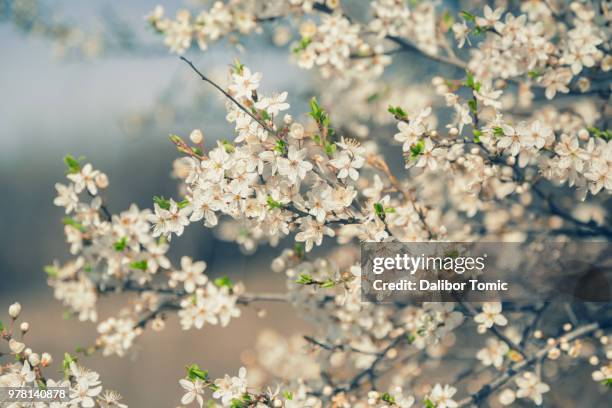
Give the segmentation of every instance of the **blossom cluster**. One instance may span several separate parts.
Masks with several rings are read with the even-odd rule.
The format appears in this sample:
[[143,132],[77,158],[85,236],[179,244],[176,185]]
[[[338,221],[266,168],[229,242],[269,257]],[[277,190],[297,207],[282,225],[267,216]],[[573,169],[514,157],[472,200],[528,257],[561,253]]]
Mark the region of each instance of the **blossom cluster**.
[[164,18],[164,7],[158,6],[147,16],[147,20],[155,30],[165,36],[164,42],[172,52],[182,53],[191,46],[192,40],[196,41],[201,50],[207,49],[208,44],[216,41],[232,32],[238,32],[242,34],[247,34],[252,32],[257,28],[256,17],[248,8],[238,4],[235,7],[216,0],[211,8],[194,16],[187,10],[178,10],[175,20]]
[[32,330],[29,323],[25,321],[18,323],[22,308],[21,303],[14,303],[8,308],[9,322],[6,328],[0,321],[0,339],[8,344],[9,352],[0,352],[0,357],[9,356],[13,360],[6,362],[0,361],[0,387],[34,387],[44,391],[48,387],[64,388],[67,392],[63,398],[58,392],[57,401],[49,401],[32,404],[17,402],[7,403],[6,407],[13,408],[28,406],[59,408],[91,408],[95,407],[106,408],[128,408],[125,404],[121,403],[122,397],[117,392],[110,390],[104,390],[99,374],[78,364],[77,358],[66,353],[63,362],[63,377],[56,380],[45,376],[44,371],[49,369],[53,363],[53,357],[47,352],[39,353],[32,350],[25,341],[26,334]]
[[[125,355],[149,320],[157,330],[163,329],[163,314],[167,310],[177,307],[183,329],[194,327],[200,329],[205,323],[226,326],[231,318],[241,316],[236,302],[243,289],[240,283],[234,284],[227,278],[210,279],[204,272],[207,264],[202,261],[194,262],[190,257],[182,257],[179,268],[173,267],[167,255],[169,245],[151,225],[160,218],[147,209],[141,210],[134,204],[126,211],[112,216],[103,203],[100,190],[107,188],[109,183],[106,175],[88,164],[83,165],[70,155],[65,160],[68,170],[68,185],[56,183],[58,195],[53,203],[65,209],[64,229],[73,259],[63,264],[57,262],[45,268],[50,286],[54,287],[54,296],[82,321],[98,321],[97,305],[100,295],[116,291],[133,292],[137,294],[128,307],[120,311],[119,316],[109,318],[98,325],[99,336],[94,347],[102,349],[105,355]],[[157,212],[163,211],[177,215],[172,221],[172,228],[182,224],[177,203],[158,198],[155,207]]]

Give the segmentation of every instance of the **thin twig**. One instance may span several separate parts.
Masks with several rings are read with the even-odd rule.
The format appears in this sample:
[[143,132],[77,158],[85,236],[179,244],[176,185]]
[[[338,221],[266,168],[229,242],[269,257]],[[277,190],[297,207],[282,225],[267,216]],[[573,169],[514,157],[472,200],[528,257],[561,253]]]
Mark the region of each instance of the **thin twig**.
[[199,71],[192,62],[181,55],[180,59],[184,61],[191,67],[193,71],[197,73],[203,81],[207,82],[217,89],[219,91],[258,123],[267,131],[272,134],[276,133],[273,129],[268,126],[264,121],[257,117],[251,112],[243,105],[239,102],[230,94],[217,84]]

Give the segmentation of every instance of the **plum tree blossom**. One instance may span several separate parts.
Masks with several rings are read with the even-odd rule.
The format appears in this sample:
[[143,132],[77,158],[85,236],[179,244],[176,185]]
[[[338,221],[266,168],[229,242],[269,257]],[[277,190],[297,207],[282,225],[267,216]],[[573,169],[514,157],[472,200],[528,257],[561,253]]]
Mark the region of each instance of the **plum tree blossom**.
[[[313,327],[304,337],[258,342],[259,361],[248,360],[235,376],[212,377],[192,361],[178,386],[182,405],[242,407],[407,407],[422,403],[428,408],[450,408],[486,404],[491,397],[510,405],[517,399],[542,405],[558,378],[580,364],[595,361],[591,379],[610,387],[608,332],[612,326],[608,304],[589,305],[575,312],[570,303],[558,310],[545,301],[525,306],[490,301],[477,305],[463,302],[408,304],[362,302],[360,242],[486,241],[519,242],[533,255],[539,242],[585,238],[610,241],[608,194],[612,191],[612,138],[608,126],[610,87],[606,80],[610,68],[609,9],[585,2],[555,5],[550,2],[524,2],[513,8],[482,6],[455,13],[440,2],[373,1],[368,16],[356,18],[340,1],[292,0],[264,7],[252,1],[232,0],[198,11],[179,10],[172,19],[159,6],[146,18],[172,53],[185,54],[195,45],[203,51],[225,37],[231,41],[264,30],[268,23],[290,21],[297,31],[290,47],[291,57],[300,68],[316,70],[326,85],[310,99],[308,112],[294,110],[300,97],[282,89],[266,91],[266,75],[235,60],[228,68],[225,83],[216,82],[187,57],[181,57],[194,76],[224,95],[225,120],[235,131],[230,138],[207,144],[198,128],[186,136],[171,134],[170,139],[179,155],[171,167],[179,185],[175,197],[153,196],[150,207],[113,211],[102,194],[110,186],[108,177],[84,159],[66,155],[67,182],[56,184],[55,205],[64,209],[64,232],[72,259],[45,267],[54,295],[78,320],[96,322],[98,335],[84,354],[128,356],[148,329],[164,330],[169,315],[176,312],[181,330],[206,329],[207,325],[227,326],[253,303],[284,302]],[[226,277],[212,278],[205,262],[182,254],[178,266],[168,252],[174,236],[179,237],[193,224],[216,230],[251,254],[262,244],[280,248],[270,267],[286,285],[285,293],[256,293]],[[79,367],[72,356],[67,356],[64,370],[73,406],[118,405],[118,396],[102,389],[98,374]],[[24,384],[41,381],[40,360],[13,336],[16,308],[10,312],[11,326],[0,330],[17,362],[0,373],[0,382]],[[417,89],[384,83],[403,52],[448,68]],[[99,317],[98,298],[121,292],[130,298],[116,316]],[[461,364],[452,359],[466,337],[474,339],[468,360],[459,371],[443,369],[444,379],[432,379],[435,368]],[[554,370],[543,370],[541,365],[559,362]],[[261,373],[257,382],[248,373]]]

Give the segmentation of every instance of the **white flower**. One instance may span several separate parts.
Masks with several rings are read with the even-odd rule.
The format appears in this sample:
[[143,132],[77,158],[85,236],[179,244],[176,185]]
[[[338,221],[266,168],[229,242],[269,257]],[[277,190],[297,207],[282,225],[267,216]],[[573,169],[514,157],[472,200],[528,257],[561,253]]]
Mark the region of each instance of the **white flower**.
[[439,159],[446,155],[446,149],[440,148],[435,148],[430,138],[424,138],[424,147],[421,153],[419,154],[418,159],[415,165],[417,167],[427,167],[433,171],[437,169]]
[[300,223],[300,229],[301,231],[296,234],[295,239],[298,242],[305,242],[305,249],[307,253],[312,249],[314,244],[318,246],[321,245],[324,234],[332,237],[335,235],[334,230],[317,221],[313,218],[309,216],[298,219],[298,223]]
[[436,384],[429,395],[429,400],[434,404],[436,408],[453,408],[458,406],[457,402],[452,399],[452,398],[457,391],[457,389],[449,385],[445,385],[443,388],[440,384]]
[[[189,11],[185,10],[179,10],[176,15],[176,20],[174,21],[167,20],[161,27],[165,27],[165,34],[164,43],[170,48],[170,52],[181,54],[190,47],[192,38],[193,28],[190,23],[191,15]],[[159,23],[155,26],[159,27]]]
[[283,92],[279,94],[269,97],[263,98],[259,101],[255,103],[255,108],[265,110],[271,115],[277,115],[281,111],[289,109],[290,105],[285,102],[287,98],[288,92]]
[[516,399],[516,395],[514,391],[510,389],[506,388],[499,395],[499,402],[503,405],[508,405],[512,404],[515,400]]
[[394,137],[396,141],[403,143],[403,151],[405,152],[409,151],[411,146],[415,144],[419,139],[427,130],[424,121],[431,113],[431,107],[427,107],[420,112],[416,118],[412,119],[407,123],[400,121],[397,126],[400,132],[395,134]]
[[259,83],[262,77],[262,73],[256,73],[252,74],[249,68],[243,67],[241,73],[236,73],[232,75],[233,81],[229,88],[234,94],[235,98],[246,98],[250,99],[253,91],[254,91],[259,87]]
[[178,282],[183,282],[186,293],[193,293],[197,287],[203,287],[208,281],[208,277],[203,272],[205,271],[207,264],[203,261],[194,262],[191,258],[184,255],[181,259],[181,270],[172,272],[170,278],[171,285],[174,285]]
[[365,161],[363,157],[359,156],[351,156],[347,151],[343,151],[334,159],[329,161],[329,164],[339,170],[337,177],[340,179],[344,179],[348,177],[356,181],[359,177],[359,172],[356,170],[362,167]]
[[12,337],[9,341],[9,347],[11,351],[15,354],[18,354],[22,352],[25,348],[26,347],[24,343],[18,341],[13,338]]
[[502,306],[500,302],[485,302],[483,305],[483,311],[475,316],[473,320],[486,328],[491,328],[495,324],[501,326],[505,326],[508,322],[501,312],[502,312]]
[[476,98],[483,103],[484,106],[490,106],[496,109],[502,109],[502,104],[499,100],[503,92],[502,90],[495,90],[487,84],[482,84],[479,91],[475,90],[474,89],[473,93]]
[[452,26],[453,33],[458,47],[462,48],[468,39],[468,35],[470,31],[470,29],[464,21],[460,21],[462,22],[454,23]]
[[170,240],[172,232],[178,236],[182,235],[185,226],[189,225],[189,221],[188,216],[192,210],[190,206],[180,208],[174,200],[170,199],[168,209],[161,208],[156,202],[154,206],[154,214],[147,214],[146,218],[154,224],[153,235],[155,237],[162,235],[166,235]]
[[292,183],[296,183],[300,180],[303,180],[307,174],[313,167],[310,162],[303,160],[306,155],[307,150],[305,149],[298,150],[295,146],[289,146],[288,151],[287,158],[282,157],[277,160],[278,170],[279,174],[288,178]]
[[226,374],[223,379],[216,379],[213,383],[219,388],[213,393],[213,397],[221,400],[224,405],[228,405],[234,398],[241,398],[247,389],[246,371],[246,367],[240,367],[238,377],[230,377]]
[[557,92],[568,93],[569,91],[568,85],[572,78],[572,72],[568,69],[560,69],[556,70],[551,70],[546,73],[542,78],[542,83],[545,87],[545,95],[548,100],[553,99]]
[[219,182],[225,177],[225,171],[232,167],[233,163],[230,159],[230,155],[226,151],[223,146],[219,144],[218,147],[210,151],[208,156],[208,160],[203,160],[201,163],[201,167],[204,171],[204,177],[211,182]]
[[66,186],[60,183],[56,183],[55,187],[59,195],[53,201],[54,205],[58,206],[65,207],[66,214],[68,214],[75,210],[78,204],[79,200],[77,195],[74,189],[74,185],[70,184]]
[[17,319],[21,312],[21,307],[20,303],[16,302],[9,306],[8,312],[10,317],[13,319]]
[[203,397],[205,390],[205,385],[200,379],[196,379],[192,381],[186,379],[182,379],[178,382],[186,392],[181,399],[181,404],[186,405],[190,404],[196,400],[200,407],[202,407],[204,402]]
[[481,361],[483,365],[488,366],[494,365],[493,366],[499,369],[502,365],[505,354],[509,351],[509,347],[506,343],[496,339],[497,338],[488,338],[486,342],[486,347],[482,349],[477,352],[476,357]]
[[597,370],[593,372],[592,371],[592,376],[593,380],[599,382],[612,379],[612,362],[608,362],[608,364],[607,365],[603,365]]
[[475,21],[478,26],[483,27],[493,27],[499,20],[504,10],[502,8],[498,8],[493,11],[489,5],[485,5],[484,10],[484,17],[476,17]]
[[69,396],[71,400],[69,404],[76,404],[84,408],[91,408],[95,406],[95,398],[101,393],[102,388],[98,373],[90,371],[78,366],[73,361],[69,366],[71,375],[75,377],[75,384],[70,388],[70,392]]
[[128,408],[128,405],[118,402],[122,400],[122,396],[118,393],[114,391],[110,390],[106,390],[103,395],[99,398],[99,402],[102,408]]
[[79,172],[75,173],[68,174],[67,178],[74,182],[75,186],[74,187],[76,193],[80,193],[86,188],[90,194],[95,195],[97,194],[98,190],[95,180],[100,173],[98,170],[94,170],[91,164],[88,163],[81,168]]
[[516,156],[521,152],[521,147],[527,145],[527,140],[518,130],[513,127],[509,125],[504,124],[502,127],[504,135],[499,139],[497,143],[497,147],[505,150],[509,151],[510,155]]
[[519,388],[516,393],[517,398],[529,398],[533,400],[536,405],[541,405],[543,401],[542,395],[550,390],[550,388],[547,384],[542,382],[533,372],[526,372],[515,379],[515,381]]

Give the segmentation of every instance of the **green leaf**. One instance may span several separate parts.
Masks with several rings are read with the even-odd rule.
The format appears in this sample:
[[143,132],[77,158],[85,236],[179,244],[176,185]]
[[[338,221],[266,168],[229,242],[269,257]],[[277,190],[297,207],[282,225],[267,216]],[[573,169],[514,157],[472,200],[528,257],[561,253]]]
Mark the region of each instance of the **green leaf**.
[[235,148],[233,144],[226,140],[224,140],[221,142],[224,149],[227,153],[231,153],[235,151]]
[[276,201],[270,196],[269,197],[268,195],[267,200],[268,209],[271,210],[276,208],[281,209],[283,206],[280,202]]
[[229,289],[233,288],[233,283],[229,277],[225,276],[221,277],[220,277],[214,280],[214,284],[219,287],[228,287]]
[[154,203],[158,205],[161,208],[167,210],[169,210],[170,206],[170,200],[167,199],[162,196],[154,196],[153,199]]
[[534,79],[540,76],[541,74],[542,73],[537,70],[532,70],[528,72],[528,76],[533,79]]
[[380,94],[378,93],[373,93],[367,97],[366,102],[371,103],[379,99],[380,98]]
[[587,129],[593,136],[601,138],[607,141],[612,140],[612,132],[610,129],[602,130],[598,128],[594,127],[590,127]]
[[603,385],[609,388],[612,388],[612,378],[608,378],[602,381],[602,385]]
[[477,113],[478,111],[478,107],[476,99],[472,99],[468,101],[468,105],[472,113]]
[[148,267],[147,261],[145,260],[141,260],[139,261],[135,261],[130,264],[130,267],[134,269],[143,270],[141,271],[146,271]]
[[477,36],[482,34],[486,32],[487,30],[487,28],[485,27],[477,26],[472,30],[472,34]]
[[260,110],[258,111],[261,116],[264,120],[269,120],[272,118],[266,110]]
[[300,53],[300,52],[305,50],[311,42],[312,41],[311,38],[307,37],[303,37],[298,45],[299,46],[294,47],[292,51],[294,53]]
[[309,114],[315,121],[320,122],[321,122],[323,117],[324,117],[324,112],[323,110],[318,103],[316,97],[312,97],[310,101],[310,107],[311,109]]
[[52,278],[56,278],[59,274],[59,272],[57,268],[55,266],[51,265],[48,265],[44,267],[44,271],[48,276]]
[[80,166],[79,161],[72,156],[72,155],[69,154],[65,156],[63,160],[65,164],[67,167],[68,172],[73,174],[76,173],[80,172],[81,167]]
[[296,281],[296,283],[301,284],[310,284],[314,281],[310,274],[304,273],[302,273]]
[[175,144],[182,144],[184,143],[182,138],[179,136],[175,134],[169,134],[169,136],[168,136],[171,142]]
[[425,144],[423,140],[419,140],[418,142],[410,147],[410,159],[415,159],[423,153],[425,146]]
[[337,148],[336,144],[331,142],[325,141],[324,148],[325,152],[330,156],[332,156],[336,150]]
[[384,206],[381,203],[377,202],[373,204],[373,206],[375,213],[378,217],[383,217],[385,214],[384,210]]
[[505,135],[504,134],[504,132],[502,128],[500,127],[495,127],[493,128],[494,134],[494,136],[498,136],[497,137]]
[[453,25],[454,21],[454,17],[450,14],[448,10],[445,10],[444,15],[443,13],[442,19],[445,25],[450,28]]
[[191,365],[187,367],[186,366],[187,371],[187,375],[190,380],[194,381],[197,379],[199,379],[203,381],[206,381],[208,376],[208,371],[200,369],[198,365],[194,364]]
[[463,10],[460,14],[466,21],[475,22],[476,16],[473,14],[467,11]]
[[381,400],[388,403],[393,404],[395,403],[395,398],[391,395],[390,394],[385,392],[381,397]]
[[401,120],[407,120],[408,116],[406,112],[400,107],[399,106],[395,106],[395,107],[390,105],[388,108],[388,112],[392,114],[396,119]]
[[475,84],[474,78],[473,74],[469,71],[466,71],[466,76],[467,74],[465,85],[466,86],[472,89],[474,88]]
[[233,63],[232,67],[235,73],[240,75],[243,72],[244,66],[239,60],[240,59],[236,58]]
[[284,391],[283,394],[284,398],[287,400],[291,400],[293,399],[293,395],[292,392],[288,391]]
[[274,149],[277,152],[282,155],[285,155],[287,152],[287,144],[284,140],[280,139],[276,142]]
[[336,284],[334,280],[330,278],[323,282],[321,285],[322,288],[330,288],[335,286],[335,284]]
[[424,401],[425,407],[426,408],[435,408],[436,406],[431,400],[427,399]]
[[4,329],[4,326],[1,320],[0,323],[0,333],[2,333]]
[[62,368],[65,376],[67,377],[69,376],[70,364],[72,363],[76,363],[78,360],[76,356],[73,356],[68,353],[64,353],[64,358],[62,364]]
[[113,244],[113,245],[116,251],[120,252],[124,250],[127,246],[127,237],[123,237],[118,241]]
[[294,246],[294,250],[298,258],[302,258],[304,255],[304,248],[302,244],[300,243],[296,243]]
[[82,232],[86,232],[86,228],[81,224],[77,221],[70,217],[64,217],[63,220],[62,220],[65,225],[69,225],[77,229]]
[[179,202],[178,201],[177,205],[179,209],[182,209],[188,206],[191,203],[187,200],[183,200]]
[[412,344],[416,340],[416,336],[414,334],[410,333],[407,336],[407,338],[408,344]]

